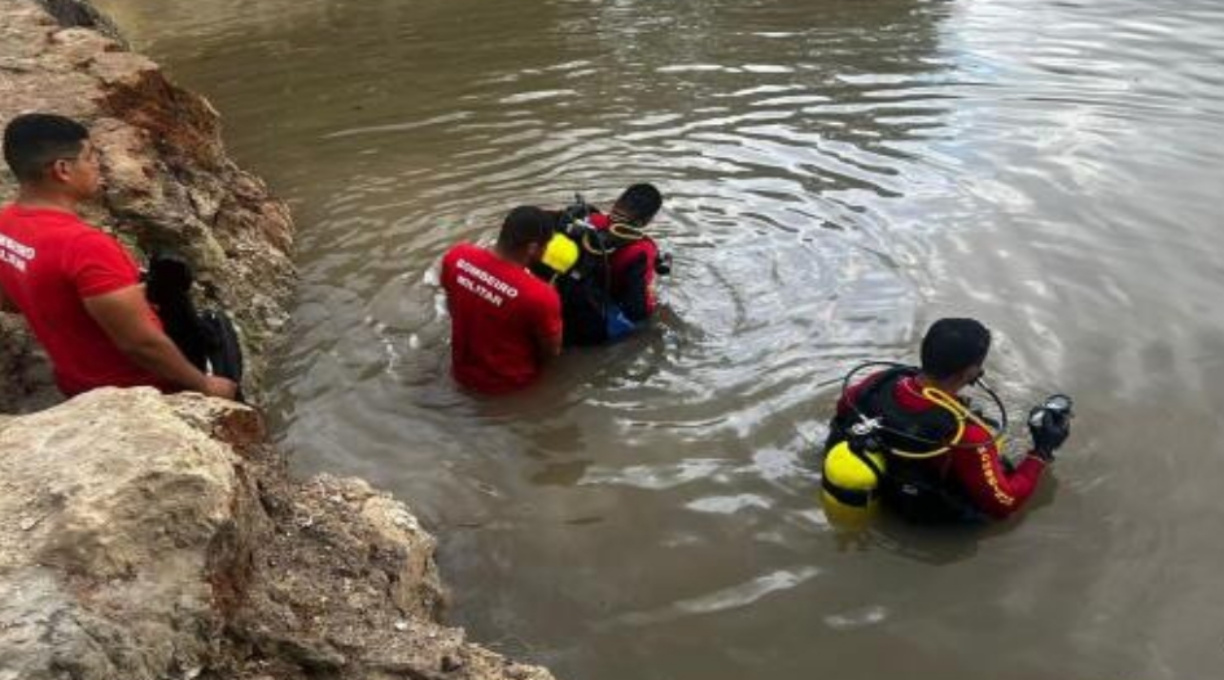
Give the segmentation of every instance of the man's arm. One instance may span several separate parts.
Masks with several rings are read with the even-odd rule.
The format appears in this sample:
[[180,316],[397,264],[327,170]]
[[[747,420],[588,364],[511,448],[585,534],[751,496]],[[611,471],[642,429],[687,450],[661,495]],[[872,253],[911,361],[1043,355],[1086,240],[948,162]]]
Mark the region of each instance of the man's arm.
[[559,333],[549,336],[541,335],[537,337],[537,352],[541,359],[547,361],[560,355],[562,348],[562,335]]
[[655,265],[658,255],[657,247],[651,241],[643,241],[641,245],[630,246],[634,249],[630,262],[624,266],[619,275],[620,280],[615,297],[617,304],[628,318],[635,322],[645,321],[653,312],[655,305],[655,292],[654,287]]
[[539,310],[539,317],[534,325],[534,338],[538,357],[545,362],[561,354],[562,347],[563,331],[560,299],[556,289],[548,288],[546,296]]
[[82,301],[87,312],[99,325],[119,350],[136,364],[177,386],[209,395],[233,399],[236,391],[236,384],[227,379],[204,374],[185,358],[171,339],[151,321],[151,311],[141,286],[135,285],[104,294],[85,298]]
[[1034,492],[1046,464],[1034,455],[1026,456],[1014,471],[1009,473],[1004,468],[998,451],[988,432],[975,425],[969,425],[962,445],[952,451],[954,471],[976,508],[996,519],[1004,519],[1020,509]]

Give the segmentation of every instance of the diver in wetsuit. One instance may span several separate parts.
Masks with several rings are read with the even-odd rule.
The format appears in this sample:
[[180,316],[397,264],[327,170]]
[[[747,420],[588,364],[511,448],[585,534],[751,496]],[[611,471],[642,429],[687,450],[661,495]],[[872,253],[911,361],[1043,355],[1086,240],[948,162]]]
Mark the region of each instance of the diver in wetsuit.
[[[849,506],[866,505],[878,496],[885,504],[911,520],[940,521],[986,517],[1004,519],[1021,509],[1036,489],[1043,474],[1070,433],[1070,400],[1058,394],[1030,413],[1029,425],[1033,446],[1013,470],[1000,458],[998,426],[969,408],[959,392],[980,380],[991,341],[990,331],[977,320],[950,318],[934,322],[922,340],[920,368],[896,365],[866,377],[844,391],[830,426],[823,485],[827,501]],[[878,488],[852,488],[838,479],[848,479],[845,466],[861,465],[878,478]]]
[[557,233],[546,250],[542,261],[532,269],[534,273],[555,285],[561,298],[564,324],[564,344],[569,345],[595,345],[623,338],[643,326],[657,309],[656,276],[670,274],[671,256],[662,252],[646,229],[661,208],[664,197],[653,184],[641,183],[628,186],[607,214],[577,198],[575,203],[559,213]]

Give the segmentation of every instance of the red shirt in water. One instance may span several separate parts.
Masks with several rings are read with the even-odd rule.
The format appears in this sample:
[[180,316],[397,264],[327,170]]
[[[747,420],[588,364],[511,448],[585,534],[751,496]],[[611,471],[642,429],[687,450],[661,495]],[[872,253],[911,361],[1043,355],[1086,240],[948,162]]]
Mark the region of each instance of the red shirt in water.
[[[1027,456],[1012,473],[1004,468],[991,433],[981,426],[971,421],[966,423],[965,431],[959,445],[952,448],[947,454],[929,459],[924,463],[940,468],[949,464],[950,483],[958,485],[975,507],[982,512],[995,518],[1002,519],[1019,510],[1035,490],[1045,465],[1040,459],[1032,455]],[[900,378],[894,387],[893,397],[901,409],[918,413],[941,407],[922,395],[922,390],[913,376]],[[875,374],[852,386],[837,404],[838,415],[846,414],[863,389],[882,374]]]
[[464,243],[454,247],[443,257],[441,281],[446,292],[452,323],[452,364],[454,377],[461,385],[476,391],[492,394],[508,392],[527,386],[541,371],[541,348],[562,334],[560,301],[555,289],[531,275],[524,267],[503,259],[486,249]]
[[[629,319],[635,322],[643,321],[654,312],[657,302],[654,280],[656,263],[658,259],[658,247],[650,237],[644,238],[617,249],[610,258],[612,298]],[[609,214],[595,213],[587,219],[596,229],[605,230],[611,226],[611,218]]]
[[[84,223],[74,214],[51,209],[27,208],[13,204],[0,211],[0,290],[26,318],[33,332],[50,357],[59,389],[68,397],[99,387],[161,386],[161,379],[137,366],[118,349],[85,309],[83,299],[113,292],[139,284],[139,268],[124,248],[112,237]],[[160,322],[150,308],[150,319],[160,327]]]

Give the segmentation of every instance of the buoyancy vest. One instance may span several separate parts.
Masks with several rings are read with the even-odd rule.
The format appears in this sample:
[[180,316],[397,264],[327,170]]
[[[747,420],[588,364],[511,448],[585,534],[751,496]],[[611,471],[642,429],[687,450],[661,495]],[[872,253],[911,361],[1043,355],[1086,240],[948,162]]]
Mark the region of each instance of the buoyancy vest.
[[563,340],[566,345],[596,345],[618,337],[632,329],[634,323],[628,320],[614,302],[612,287],[612,255],[620,249],[645,238],[641,231],[631,225],[613,221],[610,217],[594,212],[588,219],[560,226],[558,237],[567,238],[578,245],[579,254],[576,262],[566,272],[554,272],[552,278],[561,299],[563,323]]

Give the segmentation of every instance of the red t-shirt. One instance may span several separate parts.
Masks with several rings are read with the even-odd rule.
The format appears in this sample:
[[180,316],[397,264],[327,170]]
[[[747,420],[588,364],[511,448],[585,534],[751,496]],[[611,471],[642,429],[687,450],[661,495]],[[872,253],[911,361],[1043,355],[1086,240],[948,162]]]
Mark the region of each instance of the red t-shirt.
[[[657,304],[657,298],[654,280],[658,249],[656,243],[648,236],[617,249],[610,259],[612,297],[632,321],[641,321],[653,314]],[[587,219],[594,228],[605,230],[611,226],[611,215],[596,212]]]
[[[1045,466],[1041,460],[1032,455],[1026,456],[1016,469],[1010,473],[1004,468],[990,432],[976,423],[968,422],[961,442],[950,451],[950,474],[977,509],[995,518],[1002,519],[1020,509],[1035,490]],[[894,386],[893,397],[903,410],[921,413],[933,408],[942,408],[922,395],[914,377],[904,377]],[[875,374],[852,386],[838,403],[838,415],[845,414],[860,392],[882,374]],[[926,464],[939,467],[948,463],[945,455],[927,459]]]
[[461,385],[480,392],[493,394],[507,392],[527,386],[539,375],[542,366],[541,347],[547,340],[559,338],[562,332],[561,309],[557,291],[532,275],[523,267],[505,260],[486,249],[464,243],[453,247],[443,258],[441,280],[446,293],[452,322],[452,364],[454,377]]
[[[0,286],[5,296],[24,315],[33,332],[50,357],[59,389],[69,397],[98,387],[163,386],[160,378],[136,365],[121,352],[87,312],[82,300],[139,284],[139,269],[130,255],[114,238],[86,224],[73,214],[55,210],[22,207],[14,204],[0,210]],[[160,327],[160,322],[150,308],[150,319]]]

